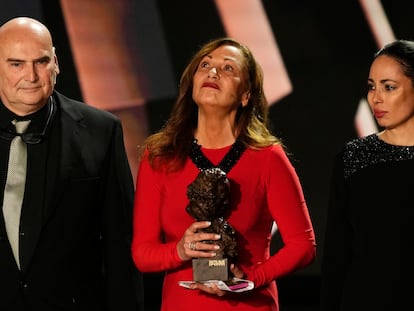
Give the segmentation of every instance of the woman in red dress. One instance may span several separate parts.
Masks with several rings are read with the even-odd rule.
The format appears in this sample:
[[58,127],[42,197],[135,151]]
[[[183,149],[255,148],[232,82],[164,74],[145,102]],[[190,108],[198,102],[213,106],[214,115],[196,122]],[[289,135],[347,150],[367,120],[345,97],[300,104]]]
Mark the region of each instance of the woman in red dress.
[[[137,175],[132,253],[137,267],[144,272],[165,272],[162,293],[161,311],[185,311],[200,308],[207,310],[269,311],[279,309],[276,280],[312,263],[316,254],[315,235],[299,179],[279,139],[271,133],[268,127],[268,104],[263,89],[263,73],[248,47],[230,38],[220,38],[207,43],[194,56],[184,71],[180,81],[179,95],[173,108],[169,119],[161,130],[147,138]],[[192,258],[214,258],[220,251],[221,234],[205,232],[212,222],[203,220],[198,222],[185,210],[189,203],[186,191],[201,171],[214,167],[218,168],[225,172],[230,184],[230,203],[225,219],[235,231],[237,243],[237,257],[230,265],[231,276],[251,281],[253,288],[242,292],[231,292],[220,289],[215,283],[197,282],[188,287],[180,286],[180,282],[193,280]],[[271,255],[270,250],[272,226],[275,221],[284,245]]]

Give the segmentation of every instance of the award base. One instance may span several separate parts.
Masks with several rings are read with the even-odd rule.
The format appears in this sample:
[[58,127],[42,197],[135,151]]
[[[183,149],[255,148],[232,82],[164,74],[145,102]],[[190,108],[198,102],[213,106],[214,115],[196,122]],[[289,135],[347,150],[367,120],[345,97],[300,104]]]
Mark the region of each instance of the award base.
[[227,258],[198,258],[192,260],[193,272],[193,281],[199,282],[204,281],[213,280],[217,280],[226,281],[230,279],[229,272],[229,266]]

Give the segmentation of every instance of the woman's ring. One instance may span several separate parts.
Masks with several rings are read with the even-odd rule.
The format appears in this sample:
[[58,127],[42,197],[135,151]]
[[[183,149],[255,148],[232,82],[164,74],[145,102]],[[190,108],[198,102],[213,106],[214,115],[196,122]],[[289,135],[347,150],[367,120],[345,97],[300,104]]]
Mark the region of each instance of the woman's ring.
[[196,247],[196,242],[194,241],[190,242],[188,245],[189,249],[193,250],[193,251],[197,250]]

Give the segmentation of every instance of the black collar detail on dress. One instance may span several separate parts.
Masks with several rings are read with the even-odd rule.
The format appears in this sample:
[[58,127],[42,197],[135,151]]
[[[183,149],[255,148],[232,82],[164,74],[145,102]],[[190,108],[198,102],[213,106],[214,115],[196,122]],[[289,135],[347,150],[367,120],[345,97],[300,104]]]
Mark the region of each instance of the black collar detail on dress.
[[246,147],[241,141],[236,140],[236,142],[232,145],[230,149],[217,166],[214,166],[208,158],[202,153],[201,149],[201,145],[198,144],[197,139],[194,139],[190,151],[189,156],[195,165],[202,171],[210,168],[217,167],[224,171],[227,174],[240,158],[244,151],[245,151]]

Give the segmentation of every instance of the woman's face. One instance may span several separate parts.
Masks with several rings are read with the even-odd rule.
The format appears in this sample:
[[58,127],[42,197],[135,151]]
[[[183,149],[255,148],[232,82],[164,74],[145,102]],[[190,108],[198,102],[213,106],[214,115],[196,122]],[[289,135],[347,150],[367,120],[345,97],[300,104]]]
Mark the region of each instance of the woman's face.
[[411,79],[405,75],[400,64],[394,58],[384,55],[375,59],[371,66],[368,79],[368,90],[367,99],[373,114],[380,126],[387,129],[404,128],[409,125],[414,127],[414,88]]
[[228,45],[224,45],[219,47],[203,58],[200,62],[193,78],[193,99],[201,109],[208,109],[212,108],[215,112],[218,108],[226,111],[235,111],[241,105],[247,105],[249,97],[249,92],[247,88],[247,74],[244,66],[242,53],[238,48]]

